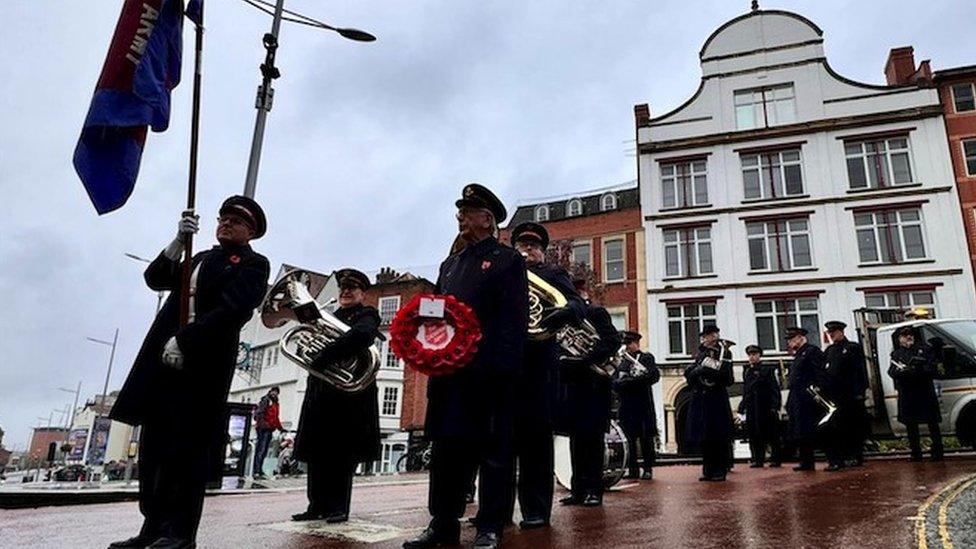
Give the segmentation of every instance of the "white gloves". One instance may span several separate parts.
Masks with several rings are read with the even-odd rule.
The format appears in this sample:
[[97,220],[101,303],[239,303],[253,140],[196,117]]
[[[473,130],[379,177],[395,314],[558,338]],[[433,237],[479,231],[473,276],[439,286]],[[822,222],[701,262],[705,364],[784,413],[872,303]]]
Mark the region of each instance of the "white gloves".
[[162,363],[177,370],[182,369],[184,358],[183,354],[179,347],[179,346],[175,336],[169,339],[163,348],[162,357]]
[[172,261],[178,261],[184,249],[184,240],[186,236],[196,234],[199,230],[199,216],[194,213],[194,210],[186,210],[181,213],[181,218],[178,224],[178,230],[175,239],[163,250],[163,254]]

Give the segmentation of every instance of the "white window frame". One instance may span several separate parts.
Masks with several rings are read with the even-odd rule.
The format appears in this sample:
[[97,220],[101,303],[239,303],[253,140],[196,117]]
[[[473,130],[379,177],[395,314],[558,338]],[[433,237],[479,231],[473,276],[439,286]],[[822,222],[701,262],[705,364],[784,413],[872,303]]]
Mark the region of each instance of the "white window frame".
[[[667,356],[672,357],[684,357],[691,356],[698,347],[701,331],[705,325],[716,325],[717,307],[717,302],[712,302],[665,303],[665,320],[667,324]],[[674,328],[680,331],[682,352],[674,352],[671,343]],[[686,315],[686,307],[694,307],[696,314]],[[678,316],[671,316],[672,309],[679,308]],[[711,307],[711,314],[704,314],[704,307]],[[689,326],[692,321],[696,323],[693,328]],[[689,354],[687,350],[693,350]]]
[[[796,96],[794,83],[784,83],[775,85],[756,88],[737,90],[733,91],[733,112],[737,130],[742,130],[768,127],[792,123],[796,122]],[[743,123],[741,115],[747,112],[751,115],[751,122],[747,124]],[[784,105],[784,111],[780,112],[780,104]]]
[[566,207],[566,217],[574,217],[582,215],[583,211],[583,204],[581,199],[577,198],[573,198],[568,201]]
[[[402,364],[391,348],[389,342],[390,333],[384,333],[386,340],[381,341],[379,349],[381,361],[380,363],[382,368],[391,369],[398,369],[402,368]],[[392,365],[390,364],[391,360],[394,361]]]
[[[930,257],[930,249],[925,232],[924,219],[920,205],[902,208],[893,208],[889,210],[854,212],[855,237],[857,245],[860,264],[869,265],[899,264],[908,262],[923,261]],[[907,258],[907,248],[905,242],[905,231],[906,227],[917,227],[919,232],[923,255],[919,257]],[[866,260],[861,254],[861,242],[862,234],[870,233],[873,240],[875,260]],[[888,258],[883,257],[882,241],[887,242],[893,242],[892,230],[897,232],[897,244],[896,255]],[[858,224],[858,218],[867,215],[871,215],[871,224]],[[903,215],[912,211],[918,215],[916,220],[902,220]]]
[[[798,147],[782,150],[765,152],[747,153],[740,154],[740,160],[743,182],[743,196],[745,200],[770,200],[787,198],[805,195],[805,190],[803,168],[802,150]],[[786,182],[787,170],[794,167],[799,171],[800,187],[798,191],[790,192]],[[757,196],[750,196],[746,186],[747,172],[756,172],[758,179],[759,187]],[[795,159],[790,157],[795,153]]]
[[616,323],[614,326],[618,331],[629,330],[629,308],[625,306],[623,307],[607,307],[607,312],[613,320],[614,315],[623,316],[623,326],[616,326]]
[[[400,307],[401,301],[401,295],[394,295],[392,296],[383,296],[378,298],[378,310],[381,320],[381,325],[388,325],[392,323],[392,321]],[[393,302],[394,304],[391,312],[388,305]]]
[[[907,133],[902,135],[874,138],[844,140],[843,144],[845,153],[845,168],[847,172],[848,183],[851,190],[864,190],[888,188],[914,184],[916,176],[914,168],[911,139]],[[892,158],[896,156],[904,156],[907,160],[909,177],[907,181],[895,182]],[[865,184],[856,186],[851,177],[851,163],[859,160],[859,168],[863,175]],[[884,158],[883,172],[878,179],[877,166],[870,165],[873,159],[876,165],[878,156]],[[905,147],[898,147],[893,149],[891,145],[893,141],[905,141]],[[872,172],[877,180],[872,184],[871,177]],[[851,150],[854,146],[859,147],[857,152]],[[883,144],[883,150],[879,148],[878,144]]]
[[593,264],[593,240],[578,240],[573,242],[570,251],[570,258],[573,263],[577,264],[574,250],[578,246],[587,246],[587,256],[585,264],[587,267],[592,268]]
[[[757,344],[767,350],[777,350],[785,353],[787,349],[787,343],[784,337],[786,328],[794,326],[804,327],[809,331],[808,340],[812,345],[820,347],[820,339],[817,335],[821,330],[820,325],[819,296],[806,296],[802,297],[764,298],[753,298],[753,304],[755,317],[756,337]],[[760,321],[772,318],[772,328],[773,342],[760,340]],[[760,311],[760,304],[770,304],[770,311]],[[812,310],[809,306],[811,302],[816,306]],[[805,308],[801,309],[801,301]]]
[[[401,392],[402,394],[401,388],[397,385],[381,385],[379,388],[380,407],[379,412],[380,417],[392,418],[401,416],[401,407],[402,403]],[[394,413],[386,413],[388,402],[387,395],[392,392],[394,399]]]
[[[787,272],[799,269],[813,268],[815,263],[809,216],[783,219],[746,222],[747,243],[749,258],[749,270],[756,273],[765,272],[773,273],[778,272]],[[807,248],[809,252],[809,264],[802,265],[798,264],[795,254],[796,240],[805,239]],[[753,266],[753,245],[754,241],[761,241],[764,266],[760,268]],[[774,251],[778,258],[781,252],[785,255],[784,261],[780,261],[779,268],[775,268],[772,261]],[[802,229],[796,227],[796,223],[803,221],[807,226]]]
[[[960,146],[963,163],[966,175],[970,177],[976,177],[976,137],[968,139],[962,139],[960,142]],[[966,147],[967,143],[972,146],[972,155],[968,154]],[[970,169],[970,162],[972,162],[973,169]]]
[[[972,83],[966,83],[952,84],[950,87],[953,103],[953,112],[956,113],[972,112],[976,111],[976,86]],[[971,94],[971,99],[974,103],[974,108],[970,109],[960,110],[957,108],[956,87],[961,87],[964,86],[968,86]]]
[[541,222],[548,221],[550,217],[550,210],[548,205],[540,205],[535,207],[534,214],[534,218],[536,222]]
[[[714,274],[714,264],[712,256],[712,225],[699,226],[662,229],[664,278],[668,279],[677,278],[690,278]],[[668,271],[669,266],[668,255],[672,254],[677,258],[678,273]],[[695,272],[689,272],[693,266]],[[707,231],[707,235],[702,231]]]
[[[937,293],[934,288],[923,290],[904,290],[894,289],[882,291],[864,291],[865,306],[874,309],[899,310],[903,311],[914,310],[920,308],[928,310],[932,318],[936,318],[938,310]],[[920,294],[929,294],[931,297],[931,303],[919,303],[918,298]],[[879,298],[883,301],[883,305],[870,304],[871,298]],[[902,305],[890,303],[892,295],[896,297],[895,301],[901,301]]]
[[[625,282],[627,277],[627,265],[626,258],[627,254],[626,241],[626,237],[624,235],[605,238],[602,241],[602,257],[603,279],[605,283],[616,283]],[[621,260],[620,258],[622,276],[618,279],[610,279],[608,266],[609,262],[608,258],[607,249],[608,245],[615,242],[620,242],[621,246]]]
[[600,201],[601,207],[601,211],[609,211],[617,209],[617,196],[613,193],[606,193],[601,197]]
[[[709,205],[708,176],[708,160],[704,158],[673,162],[662,162],[659,167],[661,178],[661,199],[662,209],[676,209],[705,206]],[[665,189],[671,190],[670,195],[674,200],[668,200],[669,193]],[[703,190],[703,196],[699,196],[699,190]]]

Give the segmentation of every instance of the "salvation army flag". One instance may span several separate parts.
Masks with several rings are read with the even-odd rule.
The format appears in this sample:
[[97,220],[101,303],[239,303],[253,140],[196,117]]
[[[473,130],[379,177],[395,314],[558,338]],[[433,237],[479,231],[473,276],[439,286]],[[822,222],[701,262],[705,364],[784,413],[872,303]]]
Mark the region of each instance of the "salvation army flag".
[[[74,155],[73,164],[98,214],[108,213],[124,205],[134,189],[149,126],[156,132],[165,131],[168,127],[170,111],[170,93],[180,82],[182,44],[183,0],[125,0],[105,62]],[[191,0],[192,9],[202,9],[202,0]]]

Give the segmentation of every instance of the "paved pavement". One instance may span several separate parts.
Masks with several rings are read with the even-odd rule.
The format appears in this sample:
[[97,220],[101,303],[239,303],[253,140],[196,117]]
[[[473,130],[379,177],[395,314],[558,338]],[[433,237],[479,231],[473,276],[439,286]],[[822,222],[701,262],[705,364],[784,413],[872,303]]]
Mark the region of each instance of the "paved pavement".
[[[698,466],[660,467],[651,482],[622,484],[606,496],[604,508],[555,508],[552,529],[520,533],[516,526],[506,531],[505,548],[568,547],[823,548],[976,547],[976,456],[956,457],[941,463],[910,463],[903,460],[874,460],[868,466],[839,473],[794,473],[788,468],[754,470],[739,464],[727,483],[698,483]],[[353,520],[343,525],[289,522],[287,516],[304,508],[304,494],[293,491],[232,495],[207,499],[199,540],[202,548],[342,548],[363,547],[394,548],[427,525],[425,482],[400,484],[361,485],[353,493]],[[135,534],[141,521],[136,503],[119,503],[0,511],[0,547],[105,547],[108,542]],[[461,542],[470,543],[475,531],[466,527]]]

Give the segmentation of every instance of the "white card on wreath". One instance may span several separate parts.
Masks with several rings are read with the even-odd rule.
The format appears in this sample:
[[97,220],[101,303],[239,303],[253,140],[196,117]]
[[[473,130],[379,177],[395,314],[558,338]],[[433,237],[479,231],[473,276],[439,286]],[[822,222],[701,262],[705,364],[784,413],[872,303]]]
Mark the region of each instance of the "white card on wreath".
[[419,316],[430,318],[444,318],[445,304],[445,299],[441,298],[421,298],[419,309]]

